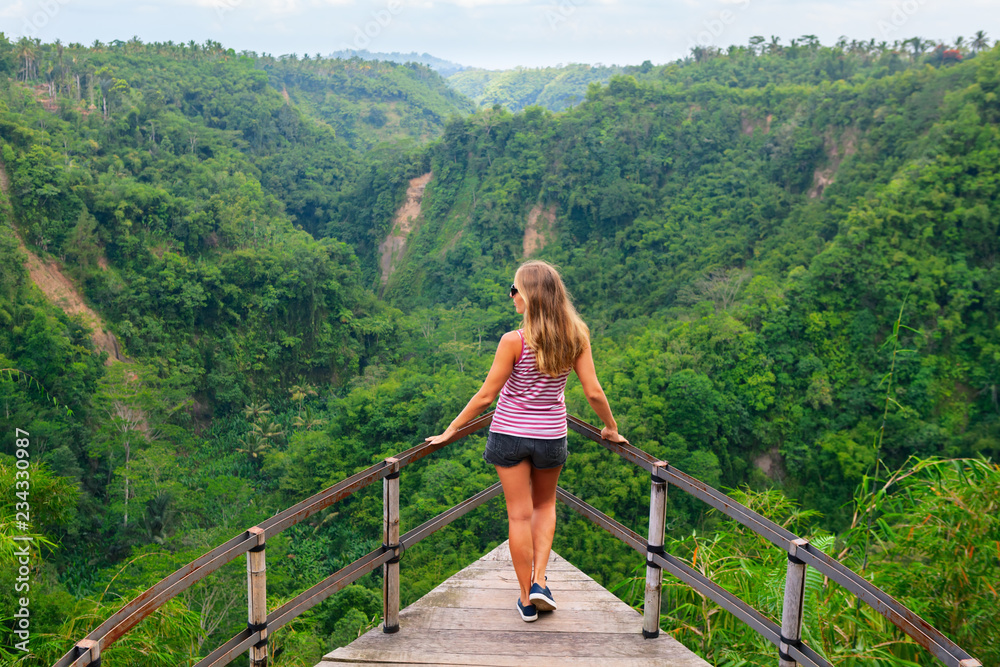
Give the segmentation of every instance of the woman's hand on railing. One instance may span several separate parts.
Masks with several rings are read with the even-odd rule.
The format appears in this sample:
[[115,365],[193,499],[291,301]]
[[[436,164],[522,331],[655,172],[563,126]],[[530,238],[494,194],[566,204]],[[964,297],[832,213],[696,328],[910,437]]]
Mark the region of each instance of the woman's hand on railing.
[[606,426],[601,431],[601,437],[606,440],[612,442],[630,444],[628,440],[618,433],[617,428],[613,428]]
[[438,444],[446,441],[453,437],[457,431],[449,426],[442,434],[425,438],[425,443],[434,444]]

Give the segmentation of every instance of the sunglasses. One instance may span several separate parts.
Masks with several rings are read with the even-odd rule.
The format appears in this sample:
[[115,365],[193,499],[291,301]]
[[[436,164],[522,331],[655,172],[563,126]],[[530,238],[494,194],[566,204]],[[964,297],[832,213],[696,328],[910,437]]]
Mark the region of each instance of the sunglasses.
[[518,294],[518,290],[514,284],[512,282],[512,284],[509,291],[509,295],[512,299],[516,293],[517,294]]

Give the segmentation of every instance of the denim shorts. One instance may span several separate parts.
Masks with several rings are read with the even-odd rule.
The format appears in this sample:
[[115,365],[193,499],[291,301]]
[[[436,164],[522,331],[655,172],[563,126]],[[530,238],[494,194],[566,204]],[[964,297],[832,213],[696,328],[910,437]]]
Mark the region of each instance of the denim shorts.
[[543,439],[497,433],[489,431],[483,458],[488,463],[502,467],[512,467],[529,458],[533,467],[539,469],[553,468],[564,465],[568,457],[567,442],[566,436],[555,439]]

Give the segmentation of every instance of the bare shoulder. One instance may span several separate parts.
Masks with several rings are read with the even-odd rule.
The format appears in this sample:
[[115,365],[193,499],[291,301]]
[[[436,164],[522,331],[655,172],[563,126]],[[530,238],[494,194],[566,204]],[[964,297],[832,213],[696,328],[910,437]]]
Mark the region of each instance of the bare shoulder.
[[519,348],[521,339],[517,330],[513,330],[504,334],[501,338],[501,344],[507,344],[516,343]]
[[498,355],[502,354],[503,356],[515,361],[520,357],[521,349],[521,338],[517,330],[505,333],[501,338],[498,347]]

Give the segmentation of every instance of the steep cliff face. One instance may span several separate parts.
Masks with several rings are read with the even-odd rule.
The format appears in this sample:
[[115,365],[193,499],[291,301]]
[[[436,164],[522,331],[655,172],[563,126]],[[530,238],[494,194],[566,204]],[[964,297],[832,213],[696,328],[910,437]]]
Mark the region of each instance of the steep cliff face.
[[827,158],[825,166],[817,168],[814,173],[813,185],[807,194],[813,199],[821,197],[826,189],[835,182],[837,172],[844,159],[857,153],[860,134],[856,128],[847,128],[839,138],[834,137],[833,132],[828,133],[824,141],[824,152]]
[[556,209],[554,204],[544,207],[539,203],[531,209],[528,215],[523,240],[523,256],[527,258],[544,249],[555,236],[555,219]]
[[424,191],[432,177],[432,172],[410,179],[407,190],[405,202],[397,211],[394,217],[392,229],[389,235],[379,246],[381,277],[381,285],[386,285],[394,270],[399,266],[400,260],[405,252],[407,239],[418,223],[420,217]]
[[[107,365],[125,360],[116,338],[108,329],[98,314],[85,303],[80,291],[65,274],[57,261],[52,258],[42,259],[27,247],[15,229],[21,251],[32,282],[39,288],[49,301],[71,316],[79,315],[91,332],[91,338],[97,348],[108,352]],[[5,197],[1,204],[9,209],[7,199],[9,195],[9,178],[4,165],[0,162],[0,189]]]

